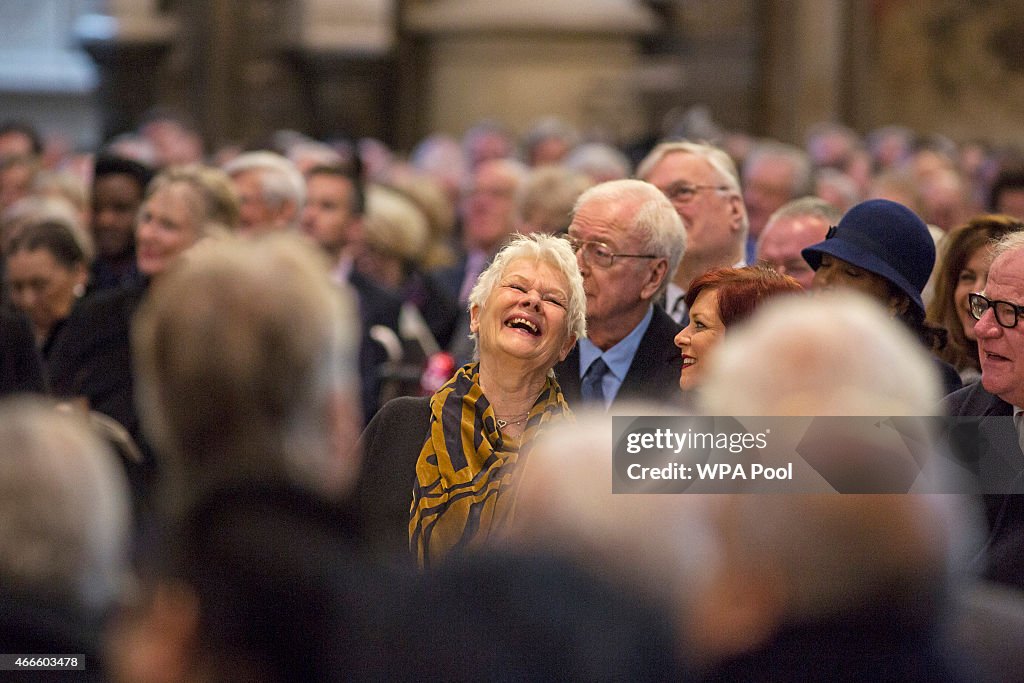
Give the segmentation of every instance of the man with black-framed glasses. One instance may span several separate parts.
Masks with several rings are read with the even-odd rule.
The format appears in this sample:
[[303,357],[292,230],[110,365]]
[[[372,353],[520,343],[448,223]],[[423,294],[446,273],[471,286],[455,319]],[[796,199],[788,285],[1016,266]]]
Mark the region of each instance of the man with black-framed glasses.
[[984,291],[970,294],[968,298],[970,313],[976,320],[974,331],[977,338],[982,379],[946,397],[945,406],[953,417],[978,416],[977,433],[971,440],[976,451],[968,461],[977,474],[984,497],[991,527],[988,576],[997,580],[1009,581],[1020,587],[1020,559],[1024,534],[1024,495],[1024,456],[1024,363],[1024,325],[1019,323],[1024,311],[1024,233],[1010,233],[993,247],[993,258]]
[[646,399],[678,405],[681,400],[678,380],[682,359],[672,340],[680,328],[661,308],[654,305],[678,266],[686,247],[686,234],[681,221],[667,198],[654,185],[636,180],[614,180],[590,188],[579,197],[567,237],[573,247],[584,282],[587,306],[587,338],[579,341],[567,358],[554,367],[565,398],[572,406],[584,400],[607,408],[618,399]]
[[665,194],[684,223],[688,241],[685,256],[667,288],[664,307],[677,323],[685,323],[687,314],[683,300],[687,288],[694,278],[713,268],[746,265],[745,252],[749,223],[741,192],[738,173],[734,163],[725,151],[715,146],[685,141],[659,143],[637,166],[637,177],[654,185]]

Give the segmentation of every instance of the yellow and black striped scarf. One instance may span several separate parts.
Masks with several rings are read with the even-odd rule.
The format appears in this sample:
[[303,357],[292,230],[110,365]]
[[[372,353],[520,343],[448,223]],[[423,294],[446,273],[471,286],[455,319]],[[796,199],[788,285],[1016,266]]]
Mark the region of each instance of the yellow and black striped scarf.
[[524,432],[519,440],[504,437],[498,427],[495,412],[480,388],[478,363],[471,363],[462,368],[431,397],[430,431],[417,462],[410,523],[410,547],[422,568],[435,563],[449,553],[478,545],[509,519],[514,503],[514,495],[508,495],[514,484],[516,464],[525,461],[529,447],[540,429],[552,421],[573,416],[557,383],[551,376],[528,415]]

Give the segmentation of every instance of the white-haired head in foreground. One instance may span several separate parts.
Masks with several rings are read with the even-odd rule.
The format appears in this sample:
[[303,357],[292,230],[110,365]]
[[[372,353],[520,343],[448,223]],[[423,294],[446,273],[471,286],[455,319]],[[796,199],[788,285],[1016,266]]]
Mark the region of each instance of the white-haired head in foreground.
[[[612,494],[613,425],[607,414],[581,414],[577,423],[559,428],[540,440],[522,470],[515,515],[508,534],[512,542],[570,556],[579,563],[640,587],[669,604],[677,616],[684,645],[698,663],[710,664],[767,646],[786,627],[804,624],[831,624],[873,610],[906,624],[937,624],[947,604],[950,582],[971,556],[973,519],[958,496],[822,494]],[[771,305],[722,344],[726,354],[717,358],[711,393],[704,402],[719,415],[923,415],[932,413],[939,393],[930,360],[911,336],[869,300],[843,293],[806,300],[784,300]],[[658,410],[634,405],[626,415],[658,415]]]
[[768,304],[744,326],[731,332],[718,350],[699,398],[704,413],[714,415],[887,415],[934,415],[941,394],[938,375],[933,360],[916,339],[873,302],[854,292],[831,292],[812,297],[787,297]]
[[[716,543],[706,515],[710,497],[698,495],[612,494],[613,421],[606,411],[584,410],[576,414],[577,422],[561,424],[539,437],[520,475],[515,512],[505,539],[517,548],[565,556],[583,567],[641,591],[667,606],[682,621],[689,612],[693,596],[707,587],[715,561]],[[669,415],[664,406],[638,403],[614,407],[622,415]]]
[[48,402],[23,398],[0,402],[0,579],[8,596],[19,595],[76,611],[85,610],[98,613],[108,609],[121,594],[128,572],[127,553],[130,519],[127,484],[114,452],[94,434],[82,416],[60,411]]
[[[753,646],[781,625],[834,619],[877,607],[895,619],[938,619],[945,605],[950,579],[961,574],[977,548],[976,511],[963,496],[826,494],[818,495],[736,495],[718,497],[722,555],[730,566],[728,591],[735,597],[722,606],[711,592],[699,619],[714,620],[728,609],[751,612],[742,623],[761,626],[744,630],[734,642]],[[835,292],[807,298],[784,298],[765,306],[744,327],[730,333],[716,355],[699,401],[706,414],[744,416],[934,416],[941,393],[934,361],[908,331],[872,301],[852,292]],[[723,652],[733,646],[710,627],[708,648]],[[824,457],[847,457],[851,452],[838,447]]]

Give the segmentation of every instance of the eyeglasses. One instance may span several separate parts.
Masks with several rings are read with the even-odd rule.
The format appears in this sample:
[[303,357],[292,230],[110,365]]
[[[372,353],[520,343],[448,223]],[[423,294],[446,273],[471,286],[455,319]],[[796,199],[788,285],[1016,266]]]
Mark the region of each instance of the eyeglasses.
[[724,191],[731,189],[727,186],[719,185],[693,185],[685,183],[677,183],[666,188],[663,192],[668,199],[673,202],[679,204],[687,204],[691,202],[699,191],[707,190]]
[[1024,314],[1024,307],[1007,301],[999,300],[991,300],[979,293],[969,293],[968,298],[969,308],[972,317],[979,321],[988,309],[992,308],[997,323],[1004,328],[1016,328],[1020,316]]
[[574,253],[581,254],[583,259],[586,264],[603,268],[609,268],[613,265],[616,258],[632,258],[655,259],[662,257],[654,254],[629,254],[615,253],[604,243],[595,241],[581,240],[570,235],[564,237],[569,243]]

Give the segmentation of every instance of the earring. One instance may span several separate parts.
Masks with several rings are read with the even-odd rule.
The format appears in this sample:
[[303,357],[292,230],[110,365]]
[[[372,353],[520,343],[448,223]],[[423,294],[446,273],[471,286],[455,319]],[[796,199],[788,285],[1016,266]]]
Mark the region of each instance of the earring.
[[73,286],[73,293],[77,298],[81,298],[85,293],[85,287],[83,283],[79,283]]

